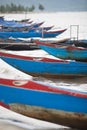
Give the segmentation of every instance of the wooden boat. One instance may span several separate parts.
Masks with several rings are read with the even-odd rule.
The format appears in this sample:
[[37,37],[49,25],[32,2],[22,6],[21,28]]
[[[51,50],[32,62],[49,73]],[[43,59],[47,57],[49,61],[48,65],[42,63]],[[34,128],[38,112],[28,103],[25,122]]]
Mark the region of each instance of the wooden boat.
[[65,78],[67,77],[71,78],[69,77],[78,77],[87,76],[87,63],[83,62],[68,61],[55,59],[40,57],[34,57],[24,56],[18,55],[2,52],[0,52],[0,58],[12,66],[28,74],[35,76],[41,76],[54,78],[65,77]]
[[[49,41],[49,43],[61,45],[61,44],[67,46],[68,45],[72,45],[76,47],[82,47],[87,48],[87,40],[86,39],[78,40],[72,40],[68,38],[66,38],[61,40],[55,41]],[[45,40],[45,42],[46,42],[46,41]]]
[[87,48],[82,47],[78,47],[68,44],[52,44],[44,42],[42,42],[38,40],[36,40],[35,43],[37,43],[39,46],[41,48],[45,51],[54,56],[62,59],[67,59],[79,61],[87,61]]
[[53,28],[55,26],[45,26],[47,27],[43,26],[45,27],[39,27],[40,30],[46,30],[47,31]]
[[21,32],[17,31],[19,32],[14,31],[16,32],[11,32],[1,31],[0,34],[0,38],[7,38],[11,37],[16,38],[26,38],[39,37],[47,38],[48,37],[55,37],[59,35],[65,31],[67,30],[65,29],[61,30],[53,31],[29,31],[31,32],[27,31],[21,31],[23,32],[19,31]]
[[25,31],[29,31],[33,28],[37,29],[38,28],[45,22],[35,23],[21,23],[13,21],[3,21],[1,22],[0,23],[1,27],[0,32],[18,32]]
[[0,39],[0,49],[11,50],[19,51],[24,50],[33,50],[40,49],[38,45],[32,41],[32,38],[31,40],[27,40],[26,42],[26,40],[14,39]]
[[29,30],[32,31],[47,31],[51,30],[54,26],[45,26],[43,27],[33,27]]
[[[2,16],[0,19],[0,25],[4,27],[10,27],[14,28],[17,27],[15,28],[19,27],[17,28],[24,27],[29,27],[30,24],[26,22],[20,22],[13,20],[5,20]],[[35,23],[31,24],[35,26],[33,27],[39,27],[40,26],[45,22],[43,21],[44,22]]]
[[[20,22],[13,20],[8,21],[10,20],[5,20],[2,16],[0,19],[0,27],[3,27],[1,28],[0,29],[0,31],[3,31],[6,32],[4,31],[9,32],[17,31],[15,32],[25,31],[29,31],[33,26],[33,28],[37,28],[41,26],[44,22],[43,20],[43,22],[33,23],[32,22],[34,21],[31,21],[27,23],[28,22],[23,22],[24,20],[21,22]],[[25,21],[29,20],[30,19],[26,19]]]
[[25,27],[29,27],[29,24],[24,23],[20,23],[13,20],[10,21],[6,20],[0,20],[0,24],[3,28],[7,28],[5,27],[10,28],[8,27],[14,28],[18,28]]
[[74,45],[78,47],[82,47],[87,48],[87,40],[85,39],[77,41],[76,42],[75,40]]
[[50,85],[44,84],[38,81],[36,82],[32,80],[13,80],[0,78],[0,100],[2,105],[2,102],[8,106],[8,108],[12,110],[30,117],[32,117],[43,120],[59,124],[66,126],[83,130],[87,130],[87,92],[82,91],[78,90],[67,89],[62,87],[62,88],[58,86],[56,87]]
[[[70,38],[65,38],[60,40],[42,40],[42,42],[49,43],[50,44],[51,43],[51,44],[56,44],[57,45],[58,44],[58,45],[64,45],[64,46],[67,46],[67,45],[72,45],[77,47],[84,47],[84,48],[87,48],[87,39],[82,39],[82,40],[71,40]],[[40,41],[41,41],[41,40]]]
[[15,21],[20,23],[22,22],[25,23],[30,21],[30,19],[23,19],[21,20]]
[[0,49],[10,50],[17,51],[29,50],[33,50],[40,49],[39,46],[34,43],[24,43],[20,42],[16,43],[15,42],[13,43],[0,43]]

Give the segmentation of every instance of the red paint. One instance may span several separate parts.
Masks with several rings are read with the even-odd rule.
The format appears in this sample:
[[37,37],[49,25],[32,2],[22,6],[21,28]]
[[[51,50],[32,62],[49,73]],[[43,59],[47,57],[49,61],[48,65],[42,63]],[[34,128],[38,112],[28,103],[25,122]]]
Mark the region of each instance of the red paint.
[[5,57],[14,58],[19,59],[28,60],[40,62],[65,62],[63,63],[67,62],[69,61],[62,60],[58,60],[49,58],[41,57],[36,57],[24,56],[11,54],[2,52],[0,52],[0,56]]
[[8,109],[10,109],[9,105],[5,104],[2,102],[0,102],[0,105]]
[[[60,88],[53,88],[53,87],[42,84],[29,80],[14,80],[4,79],[0,78],[0,84],[5,85],[9,87],[23,88],[31,90],[35,90],[36,92],[36,90],[48,92],[54,93],[58,93],[63,94],[75,96],[83,98],[87,98],[87,94],[83,93],[85,94],[79,92],[75,92],[67,90],[64,90]],[[22,82],[26,82],[24,83],[22,85]]]
[[61,48],[65,49],[69,51],[76,50],[83,50],[81,51],[86,50],[87,50],[87,48],[77,47],[70,45],[64,46],[60,41],[58,46],[58,44],[54,44],[41,42],[39,40],[35,40],[35,43],[40,45],[47,46],[55,48]]

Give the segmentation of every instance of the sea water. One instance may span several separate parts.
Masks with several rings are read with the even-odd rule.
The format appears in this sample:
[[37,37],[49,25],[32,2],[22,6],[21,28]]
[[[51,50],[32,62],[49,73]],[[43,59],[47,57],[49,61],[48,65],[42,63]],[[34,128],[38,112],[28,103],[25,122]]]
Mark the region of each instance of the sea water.
[[[67,38],[70,38],[70,26],[73,25],[74,25],[73,27],[74,31],[72,31],[72,37],[73,37],[77,38],[77,36],[78,36],[78,39],[87,39],[87,12],[58,12],[52,13],[54,12],[49,13],[43,12],[44,13],[39,13],[15,14],[1,14],[1,16],[4,16],[6,20],[19,20],[27,18],[29,18],[35,22],[40,22],[44,21],[44,24],[41,26],[49,26],[54,25],[54,28],[52,29],[62,29],[67,28],[67,30],[62,34],[56,37],[57,41],[59,39]],[[44,81],[44,82],[55,86],[59,86],[73,89],[85,91],[87,92],[87,77],[83,78],[63,79],[51,79],[49,78],[35,77],[34,80],[38,81]],[[0,77],[7,78],[24,79],[33,79],[33,77],[29,75],[23,73],[12,67],[0,59]],[[35,50],[31,51],[7,51],[10,53],[31,56],[31,55],[34,56],[50,57],[54,58],[55,57],[51,56],[47,53],[42,50]],[[63,130],[63,127],[59,125],[57,125],[57,130]],[[77,34],[77,26],[79,27],[79,31],[78,35]],[[32,126],[32,130],[33,128],[33,123],[30,123],[30,125]],[[2,110],[1,113],[5,113],[5,110]],[[3,118],[5,118],[5,114],[2,114]],[[66,130],[70,130],[72,129],[66,128]],[[39,123],[39,121],[37,120],[35,121]],[[12,130],[12,127],[15,128],[12,126],[11,125],[11,130]],[[43,130],[43,126],[42,126],[41,130]],[[37,125],[36,127],[35,129],[37,129]],[[16,117],[15,117],[16,119],[18,118]],[[50,123],[49,125],[51,125]],[[10,128],[8,129],[10,130]],[[23,128],[24,130],[24,127]],[[16,130],[16,127],[15,129]]]

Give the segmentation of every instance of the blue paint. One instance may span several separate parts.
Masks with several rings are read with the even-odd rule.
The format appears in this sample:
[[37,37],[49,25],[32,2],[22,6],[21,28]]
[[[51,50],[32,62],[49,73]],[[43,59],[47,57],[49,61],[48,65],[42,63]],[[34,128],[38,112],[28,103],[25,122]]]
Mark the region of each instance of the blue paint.
[[50,74],[54,75],[52,74],[63,75],[77,75],[75,76],[84,75],[82,76],[86,75],[87,77],[87,63],[81,62],[76,62],[72,61],[68,62],[54,62],[56,63],[50,62],[45,62],[35,61],[20,59],[14,58],[2,57],[1,55],[1,58],[9,64],[18,69],[24,72],[29,73],[45,74],[48,73],[46,74]]
[[79,59],[87,59],[87,50],[69,50],[65,48],[62,47],[64,46],[56,48],[54,47],[47,46],[43,45],[39,45],[40,47],[41,48],[50,54],[56,57],[64,59],[69,59],[73,60],[77,59],[81,60]]
[[26,38],[39,37],[49,38],[50,37],[55,37],[61,34],[62,33],[64,33],[60,31],[56,33],[52,32],[54,33],[44,33],[44,34],[40,31],[41,32],[32,31],[34,32],[31,31],[29,32],[0,32],[0,38],[6,37],[5,38],[11,37],[16,38],[20,37],[21,38]]
[[39,106],[44,108],[48,108],[52,109],[61,110],[69,112],[71,112],[86,113],[87,115],[87,98],[83,98],[69,95],[63,94],[59,94],[39,91],[30,90],[18,88],[9,87],[1,85],[0,86],[0,100],[7,104],[14,103],[27,104],[25,105]]

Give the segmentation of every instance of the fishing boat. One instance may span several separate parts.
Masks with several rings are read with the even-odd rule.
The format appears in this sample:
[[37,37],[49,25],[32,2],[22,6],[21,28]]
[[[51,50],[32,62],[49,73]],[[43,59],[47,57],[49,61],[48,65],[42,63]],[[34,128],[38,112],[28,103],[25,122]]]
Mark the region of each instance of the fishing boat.
[[49,31],[29,31],[31,32],[27,31],[22,31],[18,32],[20,31],[13,31],[15,32],[11,31],[13,32],[8,31],[10,32],[6,31],[8,32],[4,31],[1,31],[0,34],[0,38],[7,38],[11,37],[16,38],[27,38],[38,37],[49,38],[47,37],[51,38],[49,37],[55,37],[61,34],[65,31],[67,30],[65,29],[61,29],[63,30]]
[[62,60],[58,59],[51,58],[37,57],[17,55],[5,52],[2,52],[1,50],[0,54],[0,58],[12,66],[22,71],[23,72],[24,72],[33,76],[39,76],[55,78],[63,77],[67,78],[65,77],[75,77],[73,78],[78,77],[82,77],[87,76],[87,63],[83,62],[69,61]]
[[83,47],[80,47],[80,44],[79,47],[76,47],[76,46],[72,44],[73,45],[67,44],[67,41],[66,44],[60,44],[62,43],[58,44],[60,43],[56,44],[54,44],[38,41],[40,40],[36,40],[35,43],[37,43],[41,49],[42,49],[51,55],[52,55],[58,58],[71,60],[82,61],[87,61],[87,48]]
[[[1,22],[0,20],[1,29],[0,27],[0,32],[15,32],[28,31],[32,29],[33,28],[37,29],[38,28],[45,22],[35,23],[21,23],[13,21],[3,21]],[[49,29],[48,27],[47,29]]]
[[74,45],[77,47],[82,47],[87,48],[87,39],[82,39],[84,40],[79,40],[74,42]]
[[19,51],[23,50],[21,51],[26,50],[33,50],[40,49],[40,47],[35,43],[34,43],[32,39],[28,40],[14,39],[9,38],[7,39],[2,39],[4,38],[0,39],[0,49],[11,50],[15,51]]
[[4,107],[5,106],[12,110],[27,116],[32,117],[43,120],[59,124],[66,126],[83,130],[87,130],[87,92],[78,90],[70,89],[65,88],[58,86],[55,87],[38,81],[30,80],[18,80],[6,79],[0,78],[0,101],[1,105],[5,103]]
[[[25,27],[29,27],[31,24],[30,24],[26,22],[22,22],[24,23],[13,20],[6,20],[2,17],[0,17],[0,25],[4,27],[8,27],[6,28],[10,27],[15,28]],[[34,25],[34,27],[38,27],[42,25],[44,22],[43,20],[43,22],[35,23],[32,24],[32,26]]]
[[39,46],[34,43],[24,43],[20,42],[16,43],[15,42],[13,43],[0,43],[0,49],[8,50],[17,51],[22,51],[25,50],[23,51],[27,50],[25,51],[30,50],[35,50],[40,49]]
[[30,31],[47,31],[51,30],[54,26],[45,26],[41,27],[31,27]]
[[[52,39],[46,40],[39,40],[46,43],[48,43],[51,44],[49,43],[53,44],[58,45],[56,44],[65,46],[69,45],[72,45],[76,47],[82,47],[87,48],[87,39],[73,40],[72,40],[69,38],[65,38],[63,39],[62,39],[58,40],[60,39],[56,40],[58,39],[54,40],[50,40]],[[37,42],[37,41],[36,40],[36,42]]]

